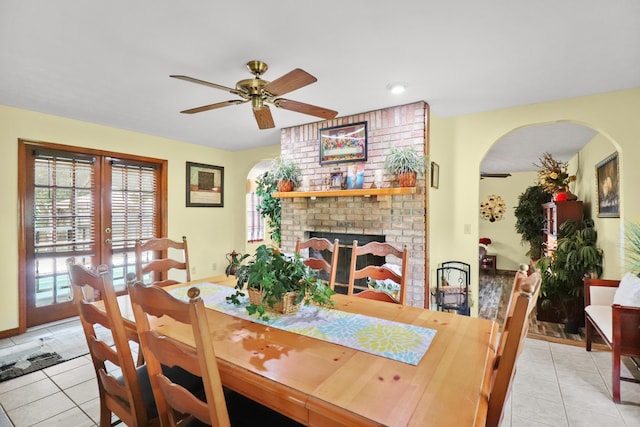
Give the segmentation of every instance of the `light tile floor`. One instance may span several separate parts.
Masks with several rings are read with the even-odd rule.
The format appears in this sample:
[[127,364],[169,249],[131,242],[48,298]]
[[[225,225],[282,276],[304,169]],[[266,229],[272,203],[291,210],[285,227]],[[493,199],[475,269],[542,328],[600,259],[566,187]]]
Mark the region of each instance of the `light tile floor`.
[[[583,347],[559,344],[527,338],[524,350],[520,356],[511,395],[506,404],[502,427],[515,426],[640,426],[640,384],[622,382],[622,404],[616,406],[611,399],[611,353],[607,351],[586,352]],[[96,381],[90,357],[84,356],[14,379],[0,383],[0,408],[7,414],[8,418],[0,411],[0,427],[57,426],[68,427],[96,426],[99,419],[99,401]]]

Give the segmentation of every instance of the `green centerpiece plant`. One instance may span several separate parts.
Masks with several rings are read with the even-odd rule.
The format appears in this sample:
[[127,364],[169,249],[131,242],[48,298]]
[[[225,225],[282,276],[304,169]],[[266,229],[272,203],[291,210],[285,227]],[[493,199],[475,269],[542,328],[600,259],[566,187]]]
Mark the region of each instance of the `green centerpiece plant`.
[[392,147],[387,155],[385,159],[384,166],[385,171],[390,174],[396,175],[399,181],[401,187],[414,187],[416,184],[416,179],[418,174],[422,175],[427,170],[428,158],[425,154],[417,152],[411,147],[404,147],[402,148]]
[[[318,279],[314,271],[304,264],[300,255],[296,253],[292,256],[285,255],[277,248],[261,245],[256,250],[255,256],[235,268],[235,275],[237,279],[236,292],[226,299],[235,304],[241,304],[240,297],[245,296],[245,288],[249,294],[250,302],[246,309],[250,315],[257,314],[262,320],[269,320],[267,310],[289,313],[293,311],[302,303],[306,305],[313,303],[320,306],[333,307],[331,297],[335,292]],[[248,258],[243,256],[243,260]]]

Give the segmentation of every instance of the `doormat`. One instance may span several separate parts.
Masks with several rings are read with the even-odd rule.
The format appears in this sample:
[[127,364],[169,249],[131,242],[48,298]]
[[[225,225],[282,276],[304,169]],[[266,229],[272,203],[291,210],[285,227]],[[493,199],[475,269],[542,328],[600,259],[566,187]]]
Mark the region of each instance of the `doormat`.
[[62,358],[59,354],[52,350],[40,340],[38,340],[0,350],[0,382],[12,379],[56,364],[61,362]]
[[[34,337],[28,342],[0,349],[0,382],[83,356],[89,353],[83,329],[78,318],[73,318],[64,322],[37,328],[28,332]],[[113,339],[109,330],[96,324],[96,337],[109,345],[113,345]]]

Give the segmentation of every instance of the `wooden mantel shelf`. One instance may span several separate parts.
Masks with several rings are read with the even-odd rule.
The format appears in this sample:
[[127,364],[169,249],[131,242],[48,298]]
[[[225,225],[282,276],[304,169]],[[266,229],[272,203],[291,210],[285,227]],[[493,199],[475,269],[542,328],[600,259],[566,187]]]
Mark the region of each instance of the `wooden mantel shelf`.
[[319,197],[356,197],[361,196],[365,197],[376,196],[388,196],[408,194],[414,194],[418,192],[417,187],[395,187],[393,188],[372,188],[362,189],[340,190],[316,191],[303,191],[281,192],[276,192],[272,193],[273,197],[278,198],[311,198],[313,199]]

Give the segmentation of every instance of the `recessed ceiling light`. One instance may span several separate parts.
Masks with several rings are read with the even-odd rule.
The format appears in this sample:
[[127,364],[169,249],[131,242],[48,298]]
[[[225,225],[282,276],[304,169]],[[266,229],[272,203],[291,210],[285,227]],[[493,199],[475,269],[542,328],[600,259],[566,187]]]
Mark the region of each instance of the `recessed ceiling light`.
[[391,93],[395,94],[399,94],[404,93],[407,87],[407,84],[403,82],[394,82],[396,83],[391,83],[387,85],[387,88]]

